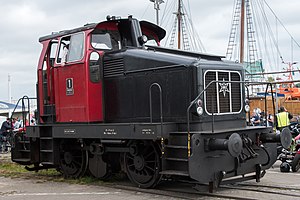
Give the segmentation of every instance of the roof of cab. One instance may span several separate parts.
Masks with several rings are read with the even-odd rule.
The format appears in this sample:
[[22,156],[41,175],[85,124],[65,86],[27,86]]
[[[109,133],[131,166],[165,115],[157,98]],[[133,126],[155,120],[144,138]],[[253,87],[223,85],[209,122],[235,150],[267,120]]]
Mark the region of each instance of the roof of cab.
[[91,29],[94,29],[97,25],[97,23],[91,23],[93,24],[88,24],[82,27],[77,28],[69,30],[65,30],[58,32],[52,33],[51,35],[47,35],[39,38],[39,42],[42,42],[50,39],[54,39],[58,37],[65,36],[63,35],[68,35],[74,33],[84,31]]
[[[97,26],[105,24],[105,23],[118,22],[125,20],[129,20],[129,18],[125,18],[123,19],[116,19],[105,21],[99,23],[95,23],[87,24],[82,27],[77,28],[69,30],[65,30],[58,32],[53,33],[49,35],[44,36],[39,38],[39,42],[41,42],[52,39],[55,39],[62,36],[67,35],[68,35],[79,32],[84,31],[91,29],[95,29]],[[158,36],[159,40],[161,40],[165,37],[166,33],[166,31],[162,28],[150,22],[146,21],[140,21],[141,28],[142,27],[144,27],[151,30],[153,32]]]

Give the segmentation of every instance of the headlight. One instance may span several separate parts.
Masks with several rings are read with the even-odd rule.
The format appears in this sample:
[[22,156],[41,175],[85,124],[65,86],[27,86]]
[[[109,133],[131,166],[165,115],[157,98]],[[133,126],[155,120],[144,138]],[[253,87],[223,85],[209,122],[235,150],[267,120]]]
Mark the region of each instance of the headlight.
[[203,114],[203,108],[201,107],[197,107],[197,113],[199,116]]
[[139,37],[138,36],[138,40],[141,45],[145,44],[148,40],[147,36],[143,35]]
[[248,112],[250,111],[250,106],[249,105],[245,105],[245,111]]
[[199,116],[203,114],[203,106],[202,108],[203,103],[201,99],[199,99],[195,102],[196,108],[197,113]]

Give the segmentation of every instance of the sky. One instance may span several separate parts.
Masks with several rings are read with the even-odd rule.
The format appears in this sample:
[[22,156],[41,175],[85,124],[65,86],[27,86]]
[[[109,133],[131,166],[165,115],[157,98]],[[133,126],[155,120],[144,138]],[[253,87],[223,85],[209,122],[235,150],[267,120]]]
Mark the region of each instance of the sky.
[[[36,84],[36,72],[41,46],[38,41],[39,37],[63,30],[79,27],[87,23],[98,22],[104,21],[107,15],[112,15],[124,17],[131,15],[137,19],[150,21],[156,23],[155,12],[153,8],[153,3],[148,0],[114,0],[110,1],[104,0],[90,0],[86,1],[78,0],[51,0],[46,1],[36,0],[0,0],[0,70],[1,74],[0,83],[0,100],[8,101],[9,91],[8,86],[10,82],[11,89],[11,99],[16,100],[25,95],[32,97],[36,96],[35,90]],[[234,0],[189,0],[191,1],[183,0],[191,12],[190,15],[196,30],[205,48],[207,53],[221,55],[225,55],[230,31],[234,2]],[[300,40],[300,0],[290,0],[286,1],[278,0],[265,0],[289,32],[299,44]],[[286,62],[289,62],[291,59],[300,61],[300,54],[297,46],[292,46],[290,36],[283,33],[279,37],[278,45]],[[164,0],[165,4],[161,4],[160,16],[163,16],[164,6],[172,4],[172,0]],[[294,56],[291,56],[291,48],[293,51]],[[168,35],[170,30],[166,30]],[[10,81],[7,80],[10,75]],[[297,63],[294,67],[298,67]]]

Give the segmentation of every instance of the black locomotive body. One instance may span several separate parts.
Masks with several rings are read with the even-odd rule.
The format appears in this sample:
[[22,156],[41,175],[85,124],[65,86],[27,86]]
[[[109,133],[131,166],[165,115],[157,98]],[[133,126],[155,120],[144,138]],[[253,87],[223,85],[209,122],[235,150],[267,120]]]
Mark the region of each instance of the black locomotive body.
[[[238,180],[260,179],[264,173],[276,160],[276,139],[271,127],[246,127],[246,118],[247,103],[245,95],[244,70],[240,64],[223,60],[222,57],[163,48],[156,46],[145,46],[143,39],[144,34],[158,43],[165,35],[164,30],[148,22],[140,22],[130,17],[126,19],[113,19],[97,24],[93,24],[41,38],[43,48],[38,69],[38,96],[37,125],[26,126],[26,131],[16,134],[14,147],[12,151],[12,160],[23,165],[32,165],[32,171],[47,168],[57,168],[67,177],[80,177],[88,171],[97,178],[106,179],[112,174],[121,171],[126,172],[130,180],[140,187],[148,188],[157,185],[162,177],[184,177],[203,183],[219,184],[223,179],[234,177]],[[62,63],[59,59],[60,46],[69,39],[71,47],[79,34],[83,33],[82,57],[78,60]],[[51,51],[58,51],[53,59]],[[106,37],[110,37],[112,42],[108,44]],[[102,45],[101,40],[105,40],[106,46]],[[52,48],[55,43],[56,48]]]

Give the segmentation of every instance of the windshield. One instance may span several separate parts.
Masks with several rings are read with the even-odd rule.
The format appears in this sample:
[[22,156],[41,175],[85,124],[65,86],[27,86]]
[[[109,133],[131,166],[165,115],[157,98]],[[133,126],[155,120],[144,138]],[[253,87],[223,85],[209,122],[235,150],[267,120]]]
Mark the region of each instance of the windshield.
[[104,34],[98,33],[96,34],[92,34],[92,38],[91,43],[94,48],[99,49],[110,49],[108,50],[112,49],[112,44],[110,36],[108,33],[102,33]]
[[91,43],[92,47],[96,49],[107,50],[116,50],[121,49],[121,45],[120,38],[118,31],[106,31],[97,29],[97,30],[94,31],[91,36]]

